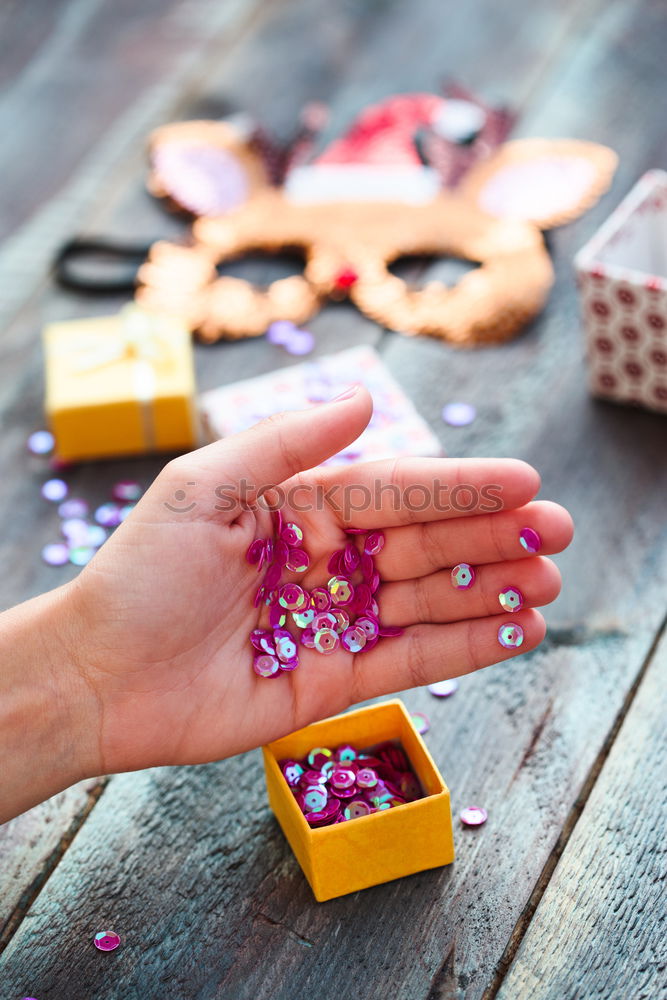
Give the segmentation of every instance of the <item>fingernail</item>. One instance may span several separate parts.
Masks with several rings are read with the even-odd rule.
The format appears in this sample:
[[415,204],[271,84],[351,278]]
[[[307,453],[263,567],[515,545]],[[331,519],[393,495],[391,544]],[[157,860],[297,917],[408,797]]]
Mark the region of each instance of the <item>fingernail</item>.
[[336,396],[331,399],[330,402],[341,401],[346,400],[354,396],[357,392],[360,386],[359,382],[347,387],[343,392]]

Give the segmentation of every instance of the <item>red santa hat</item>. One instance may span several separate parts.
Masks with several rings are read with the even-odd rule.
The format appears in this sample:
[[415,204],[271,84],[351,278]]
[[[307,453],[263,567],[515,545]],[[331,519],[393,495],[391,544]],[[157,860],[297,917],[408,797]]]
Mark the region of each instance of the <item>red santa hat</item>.
[[[392,96],[377,104],[369,106],[360,114],[346,134],[333,142],[311,164],[294,166],[287,175],[285,186],[287,197],[300,202],[349,201],[398,201],[418,203],[433,200],[442,186],[438,172],[423,163],[415,139],[421,129],[430,129],[442,132],[442,125],[448,117],[447,106],[465,103],[426,93]],[[474,112],[478,110],[474,105],[468,105]]]

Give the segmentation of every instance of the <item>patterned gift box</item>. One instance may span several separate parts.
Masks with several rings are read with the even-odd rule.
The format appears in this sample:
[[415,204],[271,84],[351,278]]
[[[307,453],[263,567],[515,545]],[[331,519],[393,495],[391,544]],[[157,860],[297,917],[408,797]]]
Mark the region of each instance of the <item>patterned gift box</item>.
[[596,396],[667,413],[667,171],[651,170],[644,175],[605,223],[574,258],[585,329],[590,391]]

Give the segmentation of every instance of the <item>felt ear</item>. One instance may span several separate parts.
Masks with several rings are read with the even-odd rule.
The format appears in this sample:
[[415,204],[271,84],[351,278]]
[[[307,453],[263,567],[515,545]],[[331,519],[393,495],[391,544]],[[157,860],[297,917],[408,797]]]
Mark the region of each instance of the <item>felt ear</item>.
[[616,154],[606,146],[575,140],[524,139],[506,143],[487,159],[475,165],[467,174],[457,190],[464,198],[492,216],[529,221],[544,229],[564,224],[576,218],[592,206],[609,187],[618,161]]
[[169,199],[172,204],[196,216],[220,216],[236,209],[270,182],[261,156],[252,148],[252,132],[244,121],[187,121],[166,125],[154,131],[149,139],[150,174],[147,182],[149,191],[157,197]]

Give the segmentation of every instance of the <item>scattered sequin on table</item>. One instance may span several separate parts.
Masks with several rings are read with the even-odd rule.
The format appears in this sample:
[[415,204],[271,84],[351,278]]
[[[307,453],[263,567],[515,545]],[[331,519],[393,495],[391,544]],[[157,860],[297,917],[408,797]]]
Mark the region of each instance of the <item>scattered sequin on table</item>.
[[327,747],[314,747],[302,760],[287,759],[278,763],[283,775],[310,827],[320,827],[362,818],[376,812],[388,810],[423,797],[423,791],[403,748],[395,743],[388,742],[363,750],[346,743],[333,750]]
[[469,425],[476,419],[476,408],[471,404],[463,402],[453,402],[446,405],[442,411],[442,417],[443,421],[451,426],[460,427]]
[[271,323],[267,331],[267,340],[271,343],[283,347],[289,353],[293,355],[305,355],[310,353],[314,346],[314,337],[308,330],[302,329],[289,320],[282,320]]
[[90,508],[88,502],[80,498],[68,498],[61,503],[58,508],[58,513],[60,517],[64,519],[75,518],[84,518],[88,515]]
[[473,827],[482,825],[487,821],[488,815],[487,811],[483,807],[477,806],[470,806],[463,809],[460,814],[460,820],[464,825]]
[[96,948],[101,951],[107,952],[115,950],[121,944],[121,939],[119,935],[112,931],[101,931],[96,934],[94,938],[94,943]]
[[42,560],[49,566],[61,566],[67,563],[81,567],[86,565],[107,539],[111,531],[123,522],[134,507],[143,490],[140,484],[130,480],[123,480],[113,486],[111,492],[112,499],[98,507],[93,514],[94,521],[90,517],[90,504],[85,499],[77,497],[67,497],[68,487],[63,480],[51,479],[42,486],[42,494],[49,500],[59,503],[60,533],[65,540],[44,545],[41,552]]
[[445,698],[454,694],[458,688],[458,681],[454,678],[450,678],[428,685],[429,692],[436,697],[441,698]]
[[68,486],[62,479],[48,479],[43,485],[41,491],[43,497],[50,502],[60,502],[65,499],[68,493]]
[[411,718],[418,732],[423,735],[430,730],[430,722],[425,714],[420,712],[415,712],[411,714]]
[[41,553],[43,561],[48,565],[55,566],[61,566],[69,563],[69,547],[64,543],[51,543],[44,546]]
[[50,454],[54,448],[55,442],[52,433],[46,430],[40,430],[31,434],[28,439],[27,444],[28,449],[32,454],[41,456]]

